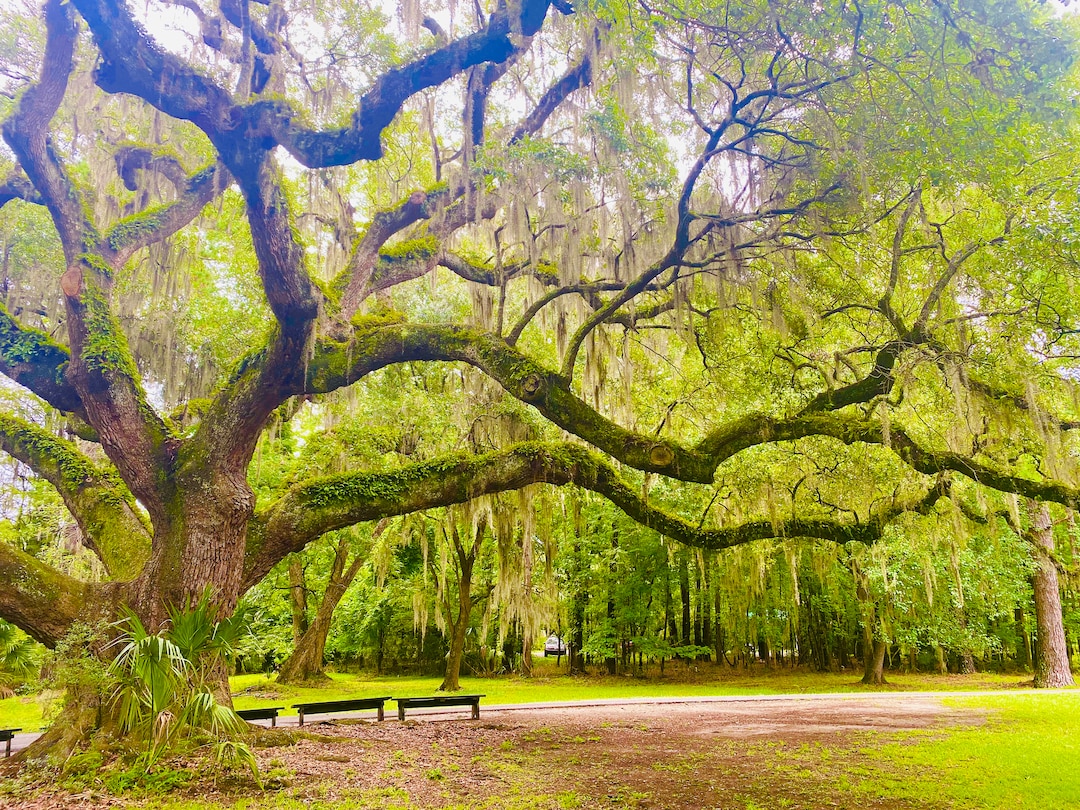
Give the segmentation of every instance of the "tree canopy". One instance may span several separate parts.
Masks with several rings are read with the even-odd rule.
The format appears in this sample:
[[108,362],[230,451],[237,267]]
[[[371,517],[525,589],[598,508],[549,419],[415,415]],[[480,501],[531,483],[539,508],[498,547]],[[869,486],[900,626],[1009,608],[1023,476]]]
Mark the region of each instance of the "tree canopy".
[[5,12],[3,128],[7,164],[0,195],[6,305],[0,312],[0,370],[24,394],[0,416],[0,447],[56,489],[106,574],[77,578],[8,543],[0,543],[0,616],[51,646],[80,618],[113,616],[125,604],[150,628],[209,591],[223,614],[286,557],[334,530],[543,484],[592,490],[647,529],[692,547],[717,550],[773,537],[873,544],[906,513],[948,513],[972,524],[1006,518],[1022,531],[1016,496],[1071,507],[1076,504],[1077,336],[1075,25],[1036,2],[875,2],[816,7],[797,2],[588,4],[519,0],[466,7],[406,3],[392,20],[381,6],[237,0],[152,2],[142,14],[119,0],[46,0],[40,22],[34,8]]

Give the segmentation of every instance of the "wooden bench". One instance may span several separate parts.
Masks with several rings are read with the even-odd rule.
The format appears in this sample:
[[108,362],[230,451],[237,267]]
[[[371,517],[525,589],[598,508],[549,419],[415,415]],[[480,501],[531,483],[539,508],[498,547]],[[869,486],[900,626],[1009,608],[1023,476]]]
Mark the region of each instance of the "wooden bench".
[[442,696],[416,697],[397,697],[393,698],[397,703],[399,720],[403,721],[405,717],[406,708],[424,708],[450,706],[472,706],[472,719],[479,719],[479,701],[484,695],[444,695]]
[[376,709],[378,721],[384,721],[384,703],[391,697],[376,697],[345,700],[307,703],[293,704],[292,707],[298,710],[300,727],[304,724],[305,714],[319,714]]
[[12,740],[15,733],[22,730],[21,728],[11,728],[9,729],[0,729],[0,741],[5,742],[5,756],[9,757],[11,753]]
[[267,707],[241,710],[236,711],[236,714],[245,720],[252,720],[271,719],[271,727],[276,727],[276,721],[279,711],[284,710],[284,707]]

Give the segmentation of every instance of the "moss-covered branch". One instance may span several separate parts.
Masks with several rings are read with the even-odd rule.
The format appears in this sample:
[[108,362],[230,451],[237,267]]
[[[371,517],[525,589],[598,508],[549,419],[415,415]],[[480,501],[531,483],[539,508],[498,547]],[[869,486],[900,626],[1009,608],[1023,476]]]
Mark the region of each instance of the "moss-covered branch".
[[66,283],[72,270],[62,279],[69,313],[68,326],[71,354],[66,377],[81,394],[87,421],[96,432],[101,445],[131,492],[148,510],[155,525],[163,525],[168,497],[167,473],[174,459],[176,442],[171,428],[150,405],[125,335],[109,304],[106,288],[110,281],[110,271],[98,255],[83,254],[78,265],[79,275],[69,287]]
[[880,422],[828,411],[804,413],[787,419],[766,414],[750,414],[731,421],[709,433],[699,444],[689,447],[670,440],[629,431],[596,412],[572,392],[566,379],[538,364],[496,336],[463,327],[444,325],[418,325],[370,319],[358,324],[354,340],[344,343],[320,342],[309,364],[306,386],[287,394],[321,393],[343,387],[380,368],[407,361],[463,361],[483,371],[521,401],[533,406],[552,422],[629,466],[687,482],[711,483],[718,465],[749,447],[816,436],[828,436],[848,444],[865,443],[885,446],[916,471],[930,475],[953,471],[993,489],[1069,505],[1080,500],[1078,490],[1062,482],[1033,480],[1016,474],[1000,466],[947,451],[926,448],[895,424],[886,429]]
[[83,416],[84,411],[79,393],[63,377],[70,356],[68,350],[55,342],[44,332],[23,326],[0,304],[0,373],[28,389],[58,410]]
[[94,464],[72,444],[57,437],[37,425],[0,413],[0,449],[24,463],[54,487],[77,522],[88,544],[99,557],[112,577],[119,580],[129,580],[137,576],[149,555],[150,545],[149,531],[140,518],[130,494],[114,471],[103,469]]
[[184,183],[178,188],[179,198],[172,202],[136,213],[119,221],[105,234],[103,242],[113,253],[109,261],[116,266],[122,265],[134,252],[171,236],[194,220],[206,205],[225,189],[229,181],[228,173],[221,164],[213,164],[185,179]]
[[60,0],[49,0],[45,3],[46,45],[39,79],[21,94],[13,112],[3,123],[3,136],[16,155],[20,166],[49,210],[61,240],[69,265],[81,249],[88,232],[81,198],[49,142],[49,125],[63,99],[73,67],[77,32],[74,15],[69,4]]
[[651,505],[640,495],[640,490],[625,483],[607,461],[577,444],[522,444],[505,451],[476,456],[456,456],[410,465],[391,472],[345,474],[319,479],[297,486],[251,521],[244,579],[246,588],[259,580],[276,562],[327,532],[360,522],[454,504],[487,494],[518,489],[535,482],[556,485],[574,484],[604,496],[638,522],[674,540],[699,548],[720,549],[770,537],[813,537],[840,543],[854,542],[874,543],[888,523],[907,511],[927,512],[948,490],[943,482],[914,498],[889,504],[864,522],[842,521],[822,517],[753,522],[707,530]]
[[[382,154],[381,134],[411,96],[427,88],[437,86],[475,65],[490,62],[502,62],[528,45],[529,38],[541,28],[551,0],[526,0],[498,5],[483,30],[444,45],[406,65],[387,71],[360,97],[349,126],[321,132],[304,125],[291,105],[281,99],[257,101],[248,105],[234,104],[230,93],[177,56],[158,48],[134,21],[125,4],[116,0],[73,0],[92,31],[103,58],[96,77],[104,91],[132,93],[174,117],[195,122],[221,149],[223,137],[247,140],[249,149],[271,150],[275,144],[283,146],[299,161],[312,169],[380,158]],[[229,156],[223,150],[222,156],[233,169]]]
[[573,393],[565,379],[535,362],[494,335],[458,326],[365,322],[359,325],[353,342],[340,344],[321,342],[309,362],[306,388],[287,393],[321,393],[344,386],[380,368],[401,362],[425,360],[460,360],[475,366],[497,381],[512,395],[536,408],[556,424],[630,466],[687,481],[711,483],[717,462],[668,440],[629,431],[599,414]]
[[0,543],[0,615],[23,630],[36,640],[52,648],[75,621],[92,623],[100,619],[113,619],[112,612],[118,604],[118,587],[113,584],[94,585],[81,582],[55,570],[29,555],[5,543]]

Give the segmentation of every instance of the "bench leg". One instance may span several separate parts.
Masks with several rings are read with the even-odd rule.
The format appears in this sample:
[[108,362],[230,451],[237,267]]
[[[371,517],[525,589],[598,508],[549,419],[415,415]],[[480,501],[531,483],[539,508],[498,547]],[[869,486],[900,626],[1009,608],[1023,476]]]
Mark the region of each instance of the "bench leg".
[[405,721],[405,711],[404,707],[399,704],[398,707],[398,717],[399,721]]
[[380,722],[384,721],[384,708],[381,704],[377,708],[377,720]]
[[472,719],[478,720],[480,716],[479,707],[479,703],[478,701],[472,705]]
[[12,737],[10,737],[6,740],[5,753],[5,757],[10,757],[12,742]]
[[276,727],[276,715],[271,717],[271,727],[274,728]]
[[304,713],[302,709],[298,710],[299,718],[299,722],[298,724],[301,728],[304,724]]

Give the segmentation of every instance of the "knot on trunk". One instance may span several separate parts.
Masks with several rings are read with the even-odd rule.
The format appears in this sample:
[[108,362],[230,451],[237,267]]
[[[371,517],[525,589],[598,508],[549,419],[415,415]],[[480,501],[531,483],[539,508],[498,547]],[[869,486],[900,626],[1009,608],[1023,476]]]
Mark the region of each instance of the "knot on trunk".
[[529,401],[535,400],[543,394],[544,384],[543,378],[538,374],[534,373],[529,375],[523,380],[521,388],[523,398]]
[[658,466],[669,466],[674,460],[674,453],[667,445],[661,444],[656,444],[649,450],[649,458],[651,463]]

